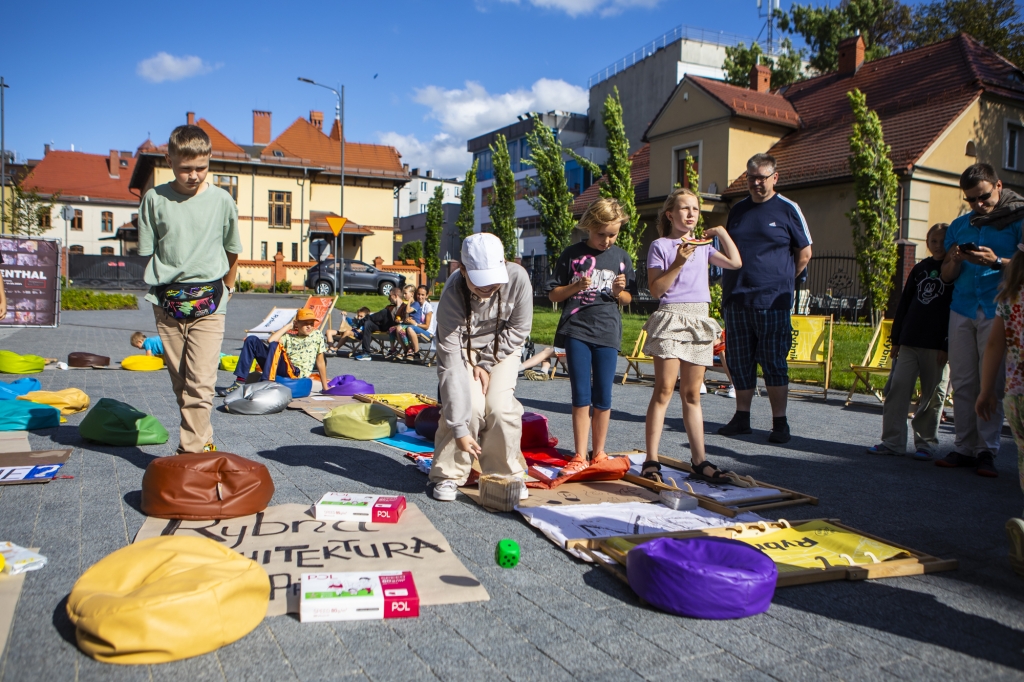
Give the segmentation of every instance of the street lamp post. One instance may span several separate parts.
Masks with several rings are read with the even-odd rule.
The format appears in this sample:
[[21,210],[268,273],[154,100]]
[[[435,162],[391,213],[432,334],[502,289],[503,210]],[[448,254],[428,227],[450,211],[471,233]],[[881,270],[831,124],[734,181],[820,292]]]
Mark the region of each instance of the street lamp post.
[[[337,99],[336,116],[339,126],[340,158],[340,198],[339,217],[344,218],[345,153],[344,124],[344,85],[340,86],[340,91],[323,84],[318,83],[310,79],[299,77],[299,81],[325,88],[334,93]],[[338,295],[344,296],[344,256],[343,252],[344,244],[344,230],[343,225],[335,241],[335,290]],[[338,240],[340,235],[341,248],[339,251]]]
[[5,195],[6,183],[6,152],[4,135],[5,131],[4,116],[4,91],[9,87],[4,81],[3,77],[0,77],[0,234],[6,233],[6,199]]

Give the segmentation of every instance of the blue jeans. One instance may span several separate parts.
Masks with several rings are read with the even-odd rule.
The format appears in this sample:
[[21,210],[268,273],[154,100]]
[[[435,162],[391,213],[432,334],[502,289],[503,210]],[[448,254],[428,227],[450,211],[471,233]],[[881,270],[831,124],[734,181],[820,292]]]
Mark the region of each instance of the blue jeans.
[[616,349],[568,337],[565,344],[566,360],[569,374],[573,407],[585,407],[590,406],[598,410],[609,410],[611,406],[611,393],[615,375],[618,353]]
[[[278,342],[267,344],[261,339],[255,336],[246,336],[240,354],[238,364],[236,368],[236,378],[240,381],[244,382],[248,376],[253,359],[259,364],[262,370],[262,379],[266,382],[269,378],[271,361],[277,350]],[[282,364],[277,371],[283,376],[288,376],[286,369]],[[290,362],[284,357],[285,365],[290,366]]]

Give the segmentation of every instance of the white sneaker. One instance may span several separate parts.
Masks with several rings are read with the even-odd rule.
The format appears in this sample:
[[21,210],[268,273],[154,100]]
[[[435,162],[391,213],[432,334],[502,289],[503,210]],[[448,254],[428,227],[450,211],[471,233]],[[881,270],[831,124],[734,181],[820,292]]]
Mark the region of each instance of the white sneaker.
[[730,385],[730,386],[727,393],[727,397],[730,398],[734,399],[736,398],[736,394],[735,387]]
[[433,495],[434,498],[440,501],[455,501],[458,487],[455,481],[450,479],[446,479],[438,483],[434,486]]
[[524,481],[524,484],[521,490],[519,497],[520,501],[526,501],[529,497],[529,492],[526,486]]
[[707,389],[706,385],[702,381],[700,389],[700,394],[707,394]]

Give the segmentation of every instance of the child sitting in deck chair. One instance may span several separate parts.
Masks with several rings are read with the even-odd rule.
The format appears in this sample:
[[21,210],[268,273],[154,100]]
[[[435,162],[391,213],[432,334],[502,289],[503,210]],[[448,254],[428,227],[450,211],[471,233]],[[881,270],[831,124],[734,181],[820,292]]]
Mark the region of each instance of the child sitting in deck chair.
[[[255,336],[246,336],[237,365],[235,383],[225,389],[218,389],[218,394],[224,397],[245,383],[254,359],[262,369],[262,381],[272,381],[277,374],[291,378],[305,378],[311,375],[315,366],[319,374],[322,385],[326,387],[330,378],[327,373],[324,353],[326,345],[323,333],[315,328],[316,316],[313,311],[304,308],[298,310],[291,328],[286,326],[273,333],[266,342]],[[292,335],[287,333],[293,329],[296,333]]]
[[367,316],[371,313],[370,309],[366,307],[362,307],[356,313],[353,318],[343,310],[341,312],[341,319],[338,330],[333,330],[329,329],[324,332],[326,343],[329,348],[336,349],[341,347],[345,340],[349,339],[360,340],[362,335],[363,325]]

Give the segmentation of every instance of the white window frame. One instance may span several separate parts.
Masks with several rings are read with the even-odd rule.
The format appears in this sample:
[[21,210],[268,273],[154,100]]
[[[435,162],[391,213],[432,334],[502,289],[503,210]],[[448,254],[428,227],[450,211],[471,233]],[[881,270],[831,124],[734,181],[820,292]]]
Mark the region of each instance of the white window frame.
[[[694,140],[681,145],[673,146],[671,156],[671,175],[672,179],[671,184],[671,188],[675,188],[676,183],[682,183],[681,179],[677,178],[678,172],[678,158],[679,152],[689,149],[695,146],[698,148],[698,161],[704,158],[703,149],[703,140]],[[699,175],[699,184],[698,193],[703,193],[706,182],[705,174],[701,172]]]

